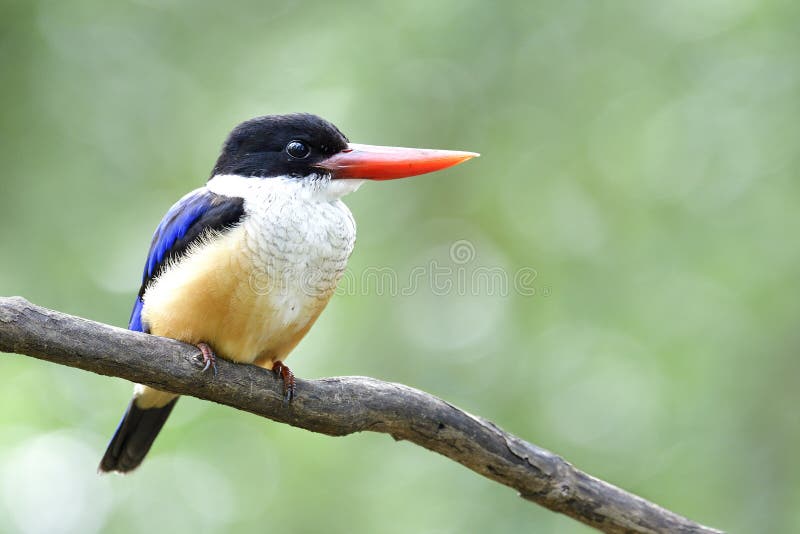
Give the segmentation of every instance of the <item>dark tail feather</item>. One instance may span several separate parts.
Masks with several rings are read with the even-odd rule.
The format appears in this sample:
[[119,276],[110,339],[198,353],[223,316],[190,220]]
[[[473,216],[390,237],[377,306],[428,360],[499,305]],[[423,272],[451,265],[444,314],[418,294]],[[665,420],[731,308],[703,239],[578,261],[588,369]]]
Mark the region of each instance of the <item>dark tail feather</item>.
[[117,471],[123,473],[129,472],[137,467],[143,460],[172,410],[178,399],[177,397],[161,408],[142,409],[136,406],[135,399],[131,402],[107,448],[99,466],[101,472]]

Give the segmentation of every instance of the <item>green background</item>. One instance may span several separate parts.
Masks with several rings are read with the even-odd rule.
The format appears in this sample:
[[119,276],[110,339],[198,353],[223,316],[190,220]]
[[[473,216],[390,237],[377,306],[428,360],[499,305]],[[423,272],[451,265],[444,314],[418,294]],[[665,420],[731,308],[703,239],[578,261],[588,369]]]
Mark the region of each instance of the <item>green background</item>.
[[[424,389],[561,455],[582,469],[703,523],[740,532],[800,531],[800,347],[798,286],[800,61],[800,4],[789,0],[558,2],[407,1],[359,2],[4,1],[0,7],[1,137],[0,148],[0,295],[20,294],[39,304],[120,326],[126,325],[152,230],[173,201],[205,181],[224,136],[238,122],[256,115],[296,111],[315,112],[336,123],[354,142],[480,151],[483,157],[446,172],[399,182],[368,184],[346,199],[360,227],[348,275],[353,284],[336,297],[288,362],[299,376],[368,375]],[[0,357],[0,532],[389,532],[589,532],[587,527],[523,501],[512,492],[434,454],[376,433],[330,439],[212,404],[184,397],[142,468],[128,477],[96,475],[96,464],[130,397],[129,383],[27,358]],[[507,275],[510,287],[443,291],[426,281],[404,292],[371,283],[363,274],[391,268],[401,288],[417,267],[449,269],[453,280],[487,269]],[[512,283],[519,272],[527,273],[524,289]]]

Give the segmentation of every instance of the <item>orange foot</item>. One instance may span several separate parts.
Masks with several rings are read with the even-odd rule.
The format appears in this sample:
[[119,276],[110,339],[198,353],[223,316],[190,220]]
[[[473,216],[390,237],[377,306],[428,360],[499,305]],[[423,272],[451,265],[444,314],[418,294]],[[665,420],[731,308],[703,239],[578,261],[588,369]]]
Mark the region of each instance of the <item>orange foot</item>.
[[289,403],[294,397],[296,388],[295,377],[290,369],[280,361],[275,361],[271,370],[276,374],[278,378],[281,378],[283,382],[284,402]]

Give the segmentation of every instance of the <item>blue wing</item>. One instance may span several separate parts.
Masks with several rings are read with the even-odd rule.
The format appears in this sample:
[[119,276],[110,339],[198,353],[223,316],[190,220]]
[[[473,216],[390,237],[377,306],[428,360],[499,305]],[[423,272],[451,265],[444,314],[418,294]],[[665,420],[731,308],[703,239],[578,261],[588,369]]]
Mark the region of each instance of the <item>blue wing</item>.
[[243,198],[218,195],[204,187],[188,193],[170,208],[155,231],[145,265],[142,282],[129,322],[129,329],[144,332],[148,330],[141,317],[144,294],[150,282],[159,276],[170,262],[176,261],[185,255],[189,247],[208,231],[220,231],[234,226],[240,222],[244,214]]

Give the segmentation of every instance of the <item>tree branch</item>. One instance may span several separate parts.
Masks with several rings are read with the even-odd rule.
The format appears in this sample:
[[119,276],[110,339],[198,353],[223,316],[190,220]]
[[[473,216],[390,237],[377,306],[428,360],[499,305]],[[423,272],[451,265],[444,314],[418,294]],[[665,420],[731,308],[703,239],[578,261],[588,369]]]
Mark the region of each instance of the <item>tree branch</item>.
[[0,298],[0,351],[17,353],[105,375],[119,377],[160,389],[220,403],[273,420],[327,435],[340,436],[362,431],[387,433],[397,440],[407,440],[458,462],[481,475],[517,490],[522,497],[608,533],[658,533],[665,532],[718,533],[576,469],[562,458],[505,432],[489,421],[469,414],[442,400],[410,387],[365,377],[339,377],[297,382],[297,396],[287,407],[282,401],[282,383],[271,373],[261,368],[218,360],[218,376],[198,371],[203,366],[196,347],[173,340],[129,331],[36,306],[19,297]]

